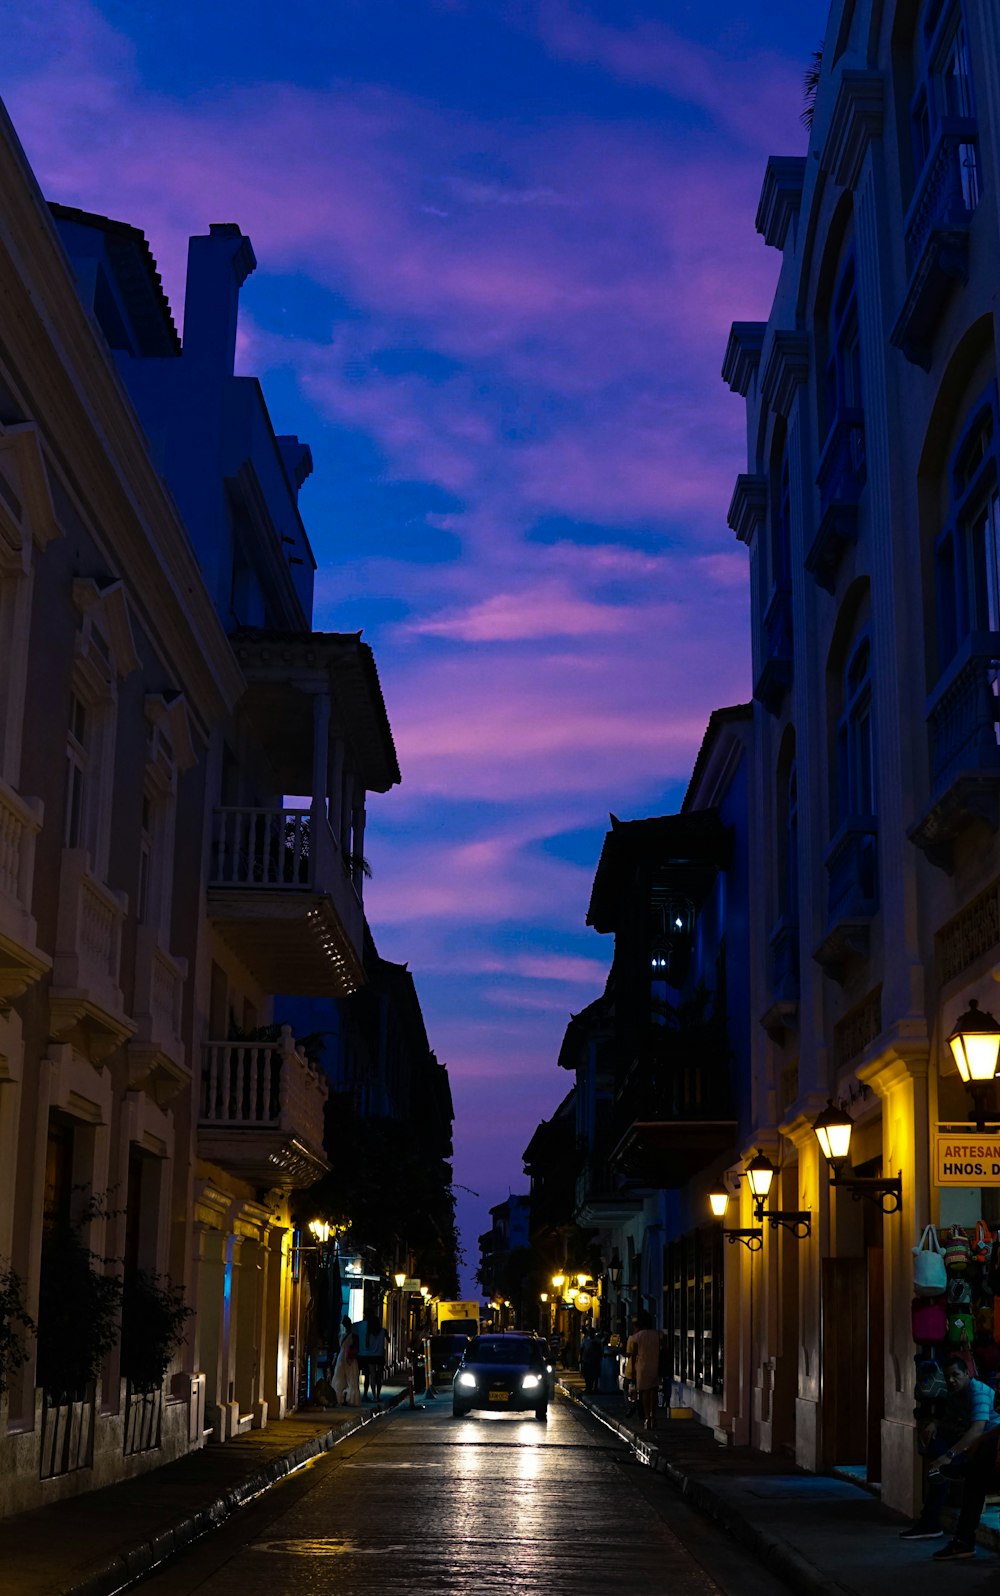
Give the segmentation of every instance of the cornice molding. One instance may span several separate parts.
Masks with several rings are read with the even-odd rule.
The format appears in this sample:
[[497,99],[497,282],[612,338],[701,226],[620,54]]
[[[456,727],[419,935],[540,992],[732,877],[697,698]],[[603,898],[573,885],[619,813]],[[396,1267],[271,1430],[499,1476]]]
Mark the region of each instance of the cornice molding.
[[880,72],[869,70],[845,70],[842,75],[820,157],[821,169],[832,177],[840,187],[854,189],[857,185],[869,146],[883,135],[884,79]]
[[764,366],[761,382],[762,395],[766,404],[783,418],[787,419],[799,388],[807,380],[809,364],[809,346],[807,334],[798,331],[774,329]]
[[24,408],[42,424],[46,454],[95,538],[109,551],[164,662],[171,664],[192,704],[211,721],[230,713],[245,689],[183,521],[150,456],[145,436],[111,355],[83,309],[70,268],[47,207],[5,114],[0,110],[0,189],[6,197],[0,223],[0,296],[8,306],[4,332],[15,390],[22,388]]
[[767,326],[766,322],[734,322],[731,328],[722,368],[722,378],[732,391],[745,398],[748,393],[755,374],[759,366]]
[[767,164],[756,216],[756,229],[764,238],[767,245],[783,251],[789,228],[800,210],[806,167],[806,157],[781,157],[771,156]]
[[767,478],[759,474],[740,474],[737,478],[727,516],[727,524],[736,534],[740,542],[751,546],[754,537],[765,516],[767,501]]

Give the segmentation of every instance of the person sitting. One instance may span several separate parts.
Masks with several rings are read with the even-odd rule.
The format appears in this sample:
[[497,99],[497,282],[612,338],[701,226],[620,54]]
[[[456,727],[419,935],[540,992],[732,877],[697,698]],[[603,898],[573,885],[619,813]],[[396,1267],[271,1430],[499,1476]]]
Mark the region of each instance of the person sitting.
[[[910,1540],[942,1538],[941,1515],[955,1479],[962,1478],[968,1468],[971,1450],[986,1434],[1000,1426],[1000,1414],[993,1409],[993,1392],[984,1383],[972,1377],[963,1356],[956,1354],[945,1359],[943,1370],[947,1391],[945,1396],[936,1400],[929,1414],[918,1410],[918,1435],[922,1451],[942,1465],[946,1472],[935,1466],[928,1475],[924,1506],[918,1519],[900,1537]],[[982,1510],[981,1504],[973,1525],[968,1551],[953,1551],[954,1541],[934,1555],[941,1561],[974,1554],[975,1525]],[[995,1443],[987,1447],[983,1462],[996,1451]],[[978,1493],[979,1464],[973,1472]]]

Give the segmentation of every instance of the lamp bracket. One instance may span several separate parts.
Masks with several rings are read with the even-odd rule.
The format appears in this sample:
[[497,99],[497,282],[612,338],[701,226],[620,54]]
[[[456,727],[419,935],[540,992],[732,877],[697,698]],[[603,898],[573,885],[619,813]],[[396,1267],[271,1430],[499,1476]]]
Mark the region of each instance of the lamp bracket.
[[759,1221],[768,1220],[772,1231],[782,1227],[798,1239],[804,1239],[811,1235],[811,1211],[803,1210],[798,1211],[786,1210],[766,1210],[763,1205],[763,1200],[759,1200],[754,1213]]
[[738,1242],[752,1252],[761,1251],[763,1244],[763,1231],[761,1227],[727,1229],[723,1227],[722,1232],[730,1246]]
[[902,1204],[902,1187],[901,1176],[889,1177],[859,1177],[845,1171],[841,1167],[833,1166],[830,1173],[830,1186],[850,1190],[854,1202],[866,1198],[876,1204],[884,1214],[900,1212]]

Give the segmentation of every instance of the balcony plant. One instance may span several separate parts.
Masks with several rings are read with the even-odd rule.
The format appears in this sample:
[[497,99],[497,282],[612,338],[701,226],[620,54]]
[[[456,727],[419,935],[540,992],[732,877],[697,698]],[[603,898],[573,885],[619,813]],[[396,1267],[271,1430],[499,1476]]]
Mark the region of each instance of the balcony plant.
[[27,1351],[24,1343],[26,1335],[35,1333],[35,1326],[25,1307],[22,1281],[12,1267],[0,1263],[0,1396],[6,1391],[11,1377],[27,1360]]
[[156,1273],[136,1268],[126,1270],[123,1280],[122,1305],[121,1371],[133,1392],[145,1393],[159,1391],[174,1353],[185,1339],[184,1326],[193,1311],[184,1301],[182,1288]]
[[82,1230],[89,1221],[105,1215],[99,1201],[91,1196],[78,1223],[65,1219],[52,1220],[43,1234],[38,1315],[38,1382],[52,1406],[80,1400],[98,1375],[103,1360],[118,1342],[122,1291],[121,1278],[102,1272],[103,1261],[87,1247]]

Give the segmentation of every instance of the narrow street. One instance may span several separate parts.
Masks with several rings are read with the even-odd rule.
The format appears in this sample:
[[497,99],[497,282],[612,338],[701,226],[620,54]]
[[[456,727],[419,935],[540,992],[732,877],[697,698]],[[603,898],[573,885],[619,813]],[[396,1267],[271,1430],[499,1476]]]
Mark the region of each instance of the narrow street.
[[547,1425],[503,1415],[453,1420],[448,1400],[431,1407],[399,1410],[259,1499],[140,1587],[152,1596],[252,1596],[290,1592],[355,1596],[360,1593],[503,1592],[507,1596],[581,1596],[616,1589],[700,1596],[779,1596],[782,1586],[684,1503],[665,1481],[637,1464],[622,1444],[562,1402],[552,1405]]

